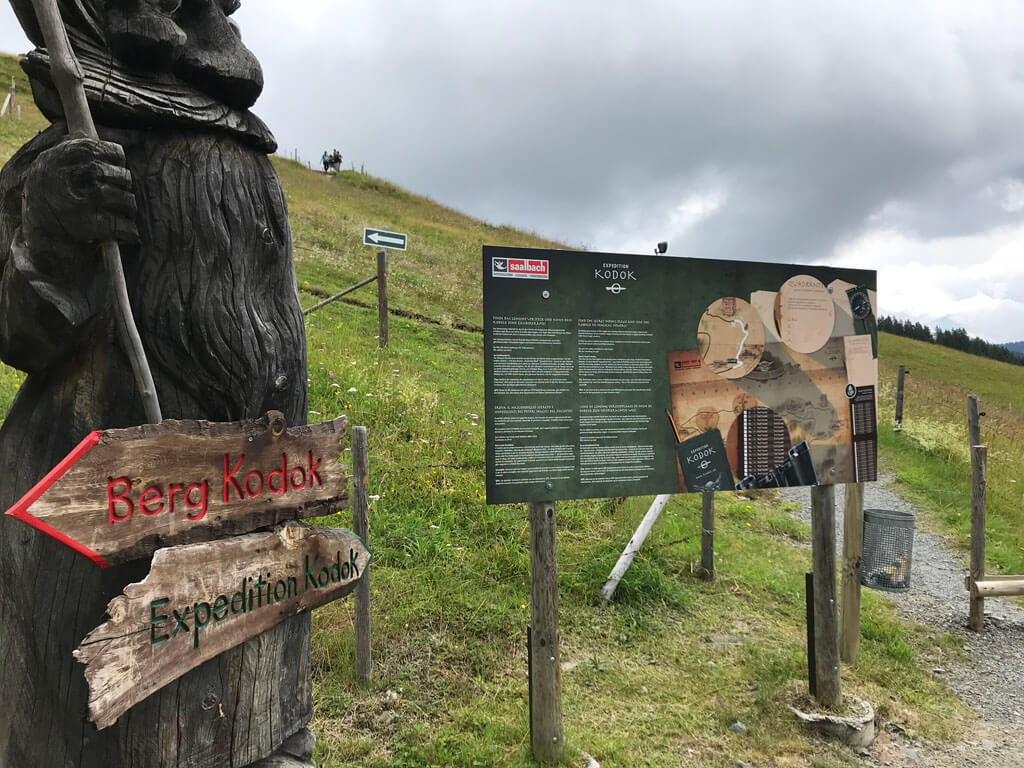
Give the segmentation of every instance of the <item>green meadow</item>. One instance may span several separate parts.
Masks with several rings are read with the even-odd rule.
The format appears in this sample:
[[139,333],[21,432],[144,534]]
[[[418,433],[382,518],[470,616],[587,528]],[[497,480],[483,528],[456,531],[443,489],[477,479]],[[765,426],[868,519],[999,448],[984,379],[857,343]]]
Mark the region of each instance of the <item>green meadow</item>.
[[[880,447],[885,460],[908,496],[932,512],[928,520],[965,550],[969,543],[972,480],[967,421],[967,394],[977,394],[984,417],[980,418],[982,441],[987,447],[987,497],[986,558],[995,573],[1024,574],[1024,457],[1019,438],[1024,432],[1024,367],[964,354],[946,347],[882,333],[880,339]],[[897,369],[903,363],[911,373],[905,377],[904,413],[901,432],[894,429]]]

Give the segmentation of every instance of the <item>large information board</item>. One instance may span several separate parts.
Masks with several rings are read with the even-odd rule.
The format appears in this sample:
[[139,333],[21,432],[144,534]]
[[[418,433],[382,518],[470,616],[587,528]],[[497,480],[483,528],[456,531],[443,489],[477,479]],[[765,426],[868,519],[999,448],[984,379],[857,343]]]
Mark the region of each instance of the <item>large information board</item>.
[[485,347],[487,502],[498,503],[870,481],[876,479],[877,300],[875,271],[753,262],[542,250],[486,246],[483,250]]

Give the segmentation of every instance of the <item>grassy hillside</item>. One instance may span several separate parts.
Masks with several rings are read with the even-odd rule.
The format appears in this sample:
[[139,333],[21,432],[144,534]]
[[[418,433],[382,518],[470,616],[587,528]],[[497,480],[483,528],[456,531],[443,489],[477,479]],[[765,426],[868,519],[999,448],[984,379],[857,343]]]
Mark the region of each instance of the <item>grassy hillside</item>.
[[[966,354],[937,345],[882,333],[880,337],[880,441],[882,452],[900,482],[925,506],[935,512],[935,523],[965,548],[970,538],[971,475],[966,416],[966,397],[970,392],[979,396],[980,407],[987,415],[981,419],[982,442],[988,446],[988,514],[986,536],[987,559],[1000,570],[1009,573],[1024,573],[1024,454],[1020,446],[1020,435],[1024,433],[1024,368]],[[897,367],[904,363],[911,372],[905,379],[903,431],[897,434],[893,428]]]
[[[479,328],[482,324],[482,305],[480,273],[481,247],[485,242],[532,247],[565,247],[509,227],[492,226],[405,191],[385,181],[351,171],[329,176],[311,172],[302,164],[275,157],[275,164],[288,196],[301,289],[334,293],[376,272],[376,249],[362,245],[364,227],[383,227],[411,234],[409,251],[392,251],[390,261],[390,292],[392,305],[399,310],[428,317],[444,324]],[[365,293],[352,295],[357,300],[376,301]]]
[[34,106],[27,78],[19,66],[17,58],[0,54],[0,105],[5,100],[13,77],[15,84],[15,103],[22,106],[20,119],[13,115],[6,115],[0,119],[0,161],[4,161],[39,130],[43,129],[49,124]]
[[[327,178],[288,160],[274,159],[288,195],[296,247],[296,268],[305,304],[374,273],[374,250],[360,245],[362,226],[385,226],[410,234],[410,252],[392,254],[393,308],[390,350],[378,350],[374,288],[366,288],[308,318],[310,420],[348,414],[351,423],[368,425],[371,443],[371,521],[374,681],[367,691],[353,683],[350,601],[342,601],[315,612],[314,656],[319,764],[323,766],[526,766],[530,763],[524,642],[529,613],[529,541],[524,506],[489,507],[483,503],[484,471],[482,341],[480,323],[480,244],[553,245],[528,234],[476,221],[377,179],[349,172]],[[828,768],[857,764],[844,748],[810,741],[784,706],[801,692],[806,675],[803,574],[810,566],[807,529],[790,518],[770,494],[718,494],[717,580],[706,584],[694,574],[700,547],[699,499],[674,496],[609,608],[595,605],[596,594],[651,499],[559,503],[559,554],[565,724],[568,743],[593,753],[604,766],[734,766],[739,759],[752,764]],[[844,673],[844,687],[875,702],[881,718],[936,740],[956,736],[971,716],[929,673],[958,651],[951,638],[897,623],[887,601],[870,592],[864,595],[862,662]],[[20,376],[0,366],[0,414],[9,403]],[[745,736],[728,731],[737,719],[748,727]],[[34,131],[26,122],[17,144]],[[346,525],[343,514],[326,522]]]

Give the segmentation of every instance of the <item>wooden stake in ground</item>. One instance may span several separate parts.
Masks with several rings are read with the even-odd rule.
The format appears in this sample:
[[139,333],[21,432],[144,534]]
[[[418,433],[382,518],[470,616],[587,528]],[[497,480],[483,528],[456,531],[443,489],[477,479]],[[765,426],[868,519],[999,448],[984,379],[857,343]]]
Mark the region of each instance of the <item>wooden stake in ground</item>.
[[969,451],[973,446],[982,445],[980,431],[980,416],[984,414],[979,413],[979,403],[978,396],[970,393],[967,397],[968,427],[969,431]]
[[611,600],[619,583],[635,558],[658,518],[670,499],[670,495],[666,494],[656,497],[612,570],[608,579],[601,589],[601,596],[606,603]]
[[860,565],[863,545],[863,503],[864,487],[863,483],[850,483],[845,486],[844,537],[844,551],[842,573],[842,603],[840,649],[841,660],[854,665],[859,659],[859,646],[861,603]]
[[903,418],[904,394],[904,380],[907,372],[905,366],[901,364],[898,369],[898,374],[895,417],[896,431],[901,431]]
[[[359,426],[352,429],[353,479],[353,531],[363,542],[365,546],[369,547],[368,466],[368,444],[366,427]],[[354,601],[355,656],[356,676],[359,684],[365,686],[369,685],[372,671],[369,567],[368,564],[355,590]]]
[[383,248],[377,255],[378,312],[379,320],[379,348],[384,349],[389,346],[389,318],[388,295],[388,248]]
[[701,578],[708,581],[714,580],[714,491],[708,491],[702,493],[702,517],[701,530],[702,534],[701,559]]
[[[98,134],[90,112],[85,92],[83,71],[72,50],[57,4],[57,0],[32,0],[50,59],[51,75],[60,97],[67,122],[70,136],[97,139]],[[133,371],[144,405],[147,421],[153,425],[163,421],[153,378],[131,310],[118,242],[110,241],[102,244],[103,260],[110,280],[116,326],[123,349],[131,362]]]
[[529,504],[529,513],[531,556],[531,614],[532,668],[530,672],[532,684],[531,716],[532,730],[531,738],[533,757],[539,761],[558,761],[563,753],[563,731],[559,647],[559,608],[557,574],[556,519],[554,502],[534,502]]
[[985,550],[987,463],[987,446],[976,445],[971,447],[972,471],[971,543],[970,556],[970,600],[969,627],[977,633],[984,629],[984,598],[979,595],[973,584],[985,578]]
[[816,675],[816,699],[823,707],[836,708],[841,702],[836,591],[835,500],[835,489],[833,485],[811,487],[812,517],[812,554],[814,589],[814,628]]

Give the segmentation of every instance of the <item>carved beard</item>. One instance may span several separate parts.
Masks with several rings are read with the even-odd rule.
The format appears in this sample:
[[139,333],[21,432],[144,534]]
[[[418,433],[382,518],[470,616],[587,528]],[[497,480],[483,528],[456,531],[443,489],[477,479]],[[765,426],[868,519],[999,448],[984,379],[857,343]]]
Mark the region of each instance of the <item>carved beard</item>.
[[271,408],[283,411],[290,425],[306,423],[306,359],[305,336],[291,257],[291,238],[284,195],[268,158],[223,135],[185,131],[136,133],[125,130],[109,137],[123,144],[135,180],[142,245],[137,256],[125,254],[131,298],[166,414],[182,418],[202,418],[227,421],[258,416]]

